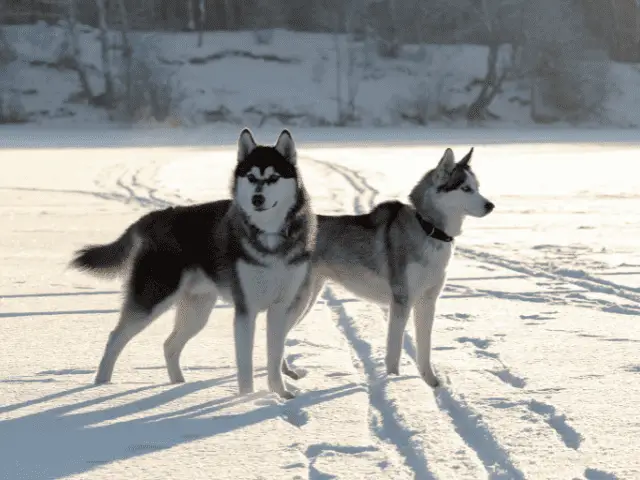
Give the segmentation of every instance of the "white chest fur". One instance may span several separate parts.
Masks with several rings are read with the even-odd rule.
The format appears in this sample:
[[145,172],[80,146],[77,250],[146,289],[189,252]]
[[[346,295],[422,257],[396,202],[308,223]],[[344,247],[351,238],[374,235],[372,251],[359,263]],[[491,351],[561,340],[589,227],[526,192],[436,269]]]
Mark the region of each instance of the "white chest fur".
[[433,247],[431,243],[428,243],[424,251],[423,262],[419,263],[410,263],[407,267],[407,284],[410,290],[410,296],[414,298],[426,290],[440,283],[445,276],[448,265],[453,253],[453,248],[451,244],[442,245],[437,248]]
[[266,266],[257,266],[239,260],[237,267],[238,280],[244,295],[244,300],[248,309],[258,312],[266,310],[274,303],[291,303],[295,297],[307,274],[309,267],[307,263],[293,266],[287,264],[282,261],[277,261]]

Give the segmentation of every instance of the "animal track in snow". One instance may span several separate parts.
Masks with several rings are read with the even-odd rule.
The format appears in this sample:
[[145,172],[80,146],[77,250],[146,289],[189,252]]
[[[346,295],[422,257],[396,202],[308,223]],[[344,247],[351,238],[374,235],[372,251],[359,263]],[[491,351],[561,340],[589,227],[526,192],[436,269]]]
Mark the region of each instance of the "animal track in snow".
[[526,385],[526,380],[512,373],[509,368],[501,359],[498,353],[488,351],[489,346],[493,343],[488,339],[484,339],[468,337],[458,337],[455,340],[461,343],[470,343],[476,347],[476,355],[489,358],[499,363],[501,368],[492,370],[489,370],[489,372],[504,383],[515,388],[524,388]]
[[532,412],[542,416],[547,423],[556,431],[566,446],[575,450],[579,448],[583,440],[583,436],[567,423],[566,416],[563,414],[558,414],[555,407],[551,405],[535,400],[529,401],[527,406]]

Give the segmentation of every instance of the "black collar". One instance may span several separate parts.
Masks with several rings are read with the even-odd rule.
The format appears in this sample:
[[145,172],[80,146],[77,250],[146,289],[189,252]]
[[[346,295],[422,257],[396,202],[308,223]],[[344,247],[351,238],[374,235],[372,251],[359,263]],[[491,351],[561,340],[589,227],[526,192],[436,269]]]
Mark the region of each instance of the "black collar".
[[452,242],[454,238],[448,235],[442,230],[438,228],[432,223],[426,220],[416,211],[416,217],[427,236],[445,242]]

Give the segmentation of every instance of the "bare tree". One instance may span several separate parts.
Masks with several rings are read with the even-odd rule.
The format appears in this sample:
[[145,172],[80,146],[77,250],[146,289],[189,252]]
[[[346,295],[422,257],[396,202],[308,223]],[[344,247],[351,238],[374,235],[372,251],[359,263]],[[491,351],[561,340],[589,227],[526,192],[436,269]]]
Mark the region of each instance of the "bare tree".
[[[15,50],[6,37],[1,25],[2,19],[2,14],[0,13],[0,65],[6,64],[14,61],[17,57]],[[6,8],[5,2],[4,0],[0,0],[0,12],[5,12]]]
[[17,57],[14,49],[7,39],[2,28],[0,26],[0,65],[12,62]]
[[608,92],[609,59],[605,47],[591,37],[581,16],[576,14],[573,3],[569,0],[536,0],[529,3],[527,9],[526,50],[526,58],[532,77],[532,117],[537,121],[551,121],[559,119],[578,119],[597,114]]
[[[333,37],[336,60],[336,87],[337,123],[341,125],[356,119],[356,100],[362,79],[363,67],[360,57],[362,53],[354,40],[354,34],[356,18],[362,13],[364,2],[353,0],[347,6],[342,16],[337,12],[335,16],[335,25]],[[347,88],[343,93],[343,82]]]
[[193,4],[193,0],[186,0],[187,6],[188,18],[188,22],[187,26],[188,30],[193,31],[194,31],[196,27],[195,24],[195,20]]
[[90,103],[94,103],[94,95],[91,88],[86,70],[82,61],[82,56],[78,37],[77,24],[77,0],[70,0],[69,3],[67,15],[67,29],[68,43],[71,50],[72,65],[78,76],[83,93]]
[[[125,71],[125,100],[128,109],[132,104],[131,100],[132,94],[132,61],[133,51],[131,43],[129,39],[129,33],[130,29],[128,19],[128,14],[123,0],[117,0],[120,17],[121,25],[122,53]],[[133,112],[127,112],[131,115]]]
[[205,0],[198,0],[199,14],[199,22],[198,43],[198,47],[202,47],[203,43],[203,37],[206,19],[206,5]]
[[453,2],[445,2],[439,0],[431,4],[425,11],[426,15],[442,16],[447,15],[455,15],[461,18],[465,15],[474,21],[467,23],[467,30],[461,33],[466,33],[470,30],[479,32],[488,46],[487,62],[487,68],[480,91],[468,108],[466,115],[468,120],[475,121],[495,116],[489,111],[489,107],[499,92],[503,82],[509,73],[506,69],[499,73],[499,49],[506,36],[504,30],[505,19],[510,18],[513,22],[513,11],[521,14],[523,2],[532,0],[457,0]]
[[114,89],[113,74],[111,66],[110,44],[109,37],[109,32],[107,22],[107,14],[105,0],[94,0],[98,10],[98,20],[100,32],[101,53],[103,68],[104,88],[104,92],[102,96],[102,102],[105,106],[112,107],[114,104]]

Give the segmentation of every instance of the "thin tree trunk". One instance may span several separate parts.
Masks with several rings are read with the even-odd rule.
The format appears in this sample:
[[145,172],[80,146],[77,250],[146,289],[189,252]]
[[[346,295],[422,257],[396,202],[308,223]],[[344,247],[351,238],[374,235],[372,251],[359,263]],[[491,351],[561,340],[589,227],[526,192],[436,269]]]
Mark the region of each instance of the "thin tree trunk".
[[106,17],[107,15],[105,4],[105,0],[94,0],[98,9],[98,15],[100,34],[101,52],[103,67],[103,74],[105,86],[104,97],[104,102],[106,106],[113,106],[114,100],[114,86],[111,66],[110,55],[109,35]]
[[487,109],[497,94],[506,76],[506,69],[498,78],[497,68],[499,45],[493,42],[489,47],[489,51],[487,59],[487,71],[481,91],[474,102],[472,103],[467,112],[467,119],[472,121],[477,120],[481,120],[485,118],[487,113]]
[[7,39],[2,28],[3,14],[7,9],[5,0],[0,0],[0,65],[7,64],[15,60],[17,57],[15,50]]
[[91,88],[86,71],[82,63],[81,56],[81,52],[76,28],[77,20],[77,0],[70,0],[69,5],[67,26],[68,24],[68,29],[69,41],[72,54],[74,67],[78,75],[82,90],[84,94],[90,103],[94,103],[94,95]]
[[205,26],[206,16],[206,5],[205,0],[198,0],[199,12],[199,24],[198,43],[198,47],[202,47],[203,43],[203,35]]
[[17,58],[15,51],[12,46],[7,39],[0,25],[0,65],[9,63]]
[[225,16],[225,28],[230,30],[235,27],[235,17],[233,7],[234,2],[231,0],[223,0]]
[[118,0],[118,6],[121,19],[122,53],[125,62],[126,102],[126,107],[130,116],[135,112],[131,112],[132,98],[131,99],[132,92],[132,56],[133,52],[130,40],[129,39],[129,33],[130,29],[128,19],[128,14],[123,0]]
[[186,0],[187,2],[188,18],[188,25],[187,27],[189,31],[194,31],[195,29],[195,20],[193,4],[193,0]]

